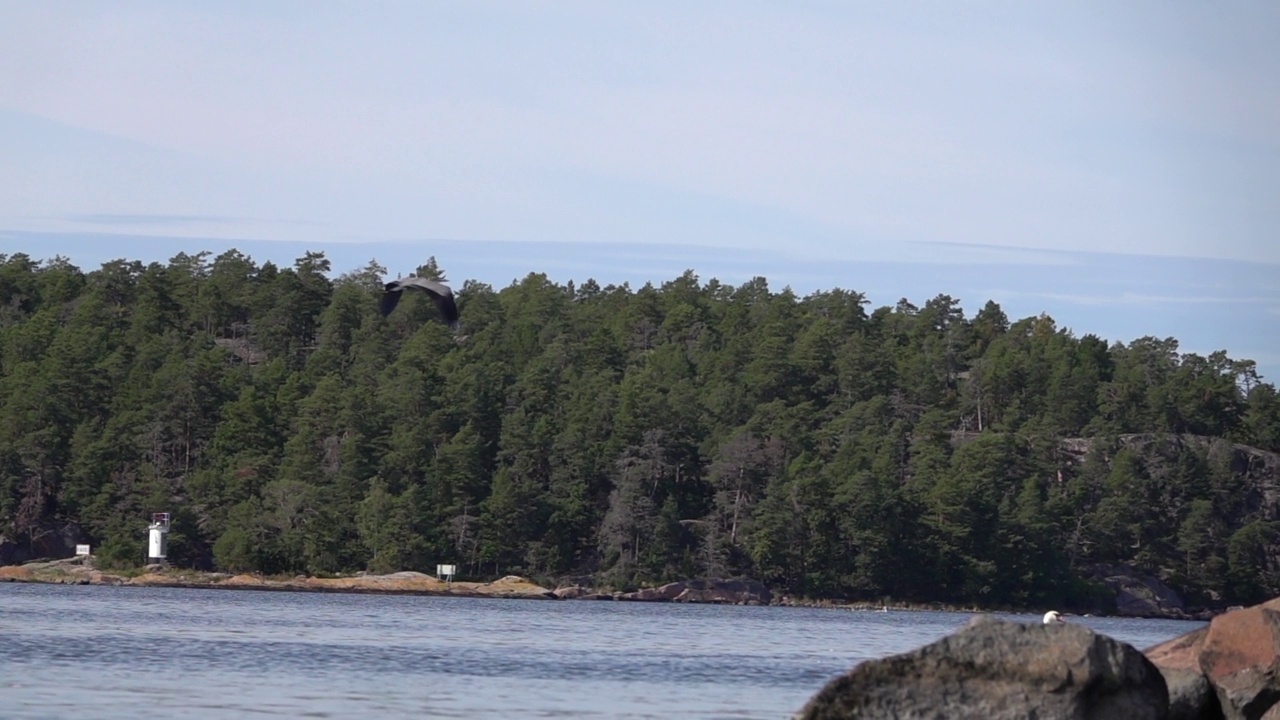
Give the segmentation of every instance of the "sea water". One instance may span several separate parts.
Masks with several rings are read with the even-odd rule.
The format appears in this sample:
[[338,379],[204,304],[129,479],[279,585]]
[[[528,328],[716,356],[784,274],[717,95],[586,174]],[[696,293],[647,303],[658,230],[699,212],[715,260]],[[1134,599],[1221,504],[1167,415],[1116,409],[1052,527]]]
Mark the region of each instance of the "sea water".
[[[0,583],[0,718],[28,718],[455,717],[464,718],[787,718],[829,680],[862,661],[915,649],[964,626],[971,614],[585,601],[560,601]],[[1142,649],[1203,625],[1197,622],[1075,617],[1068,618]],[[1039,622],[1039,616],[1001,615],[1010,619]]]

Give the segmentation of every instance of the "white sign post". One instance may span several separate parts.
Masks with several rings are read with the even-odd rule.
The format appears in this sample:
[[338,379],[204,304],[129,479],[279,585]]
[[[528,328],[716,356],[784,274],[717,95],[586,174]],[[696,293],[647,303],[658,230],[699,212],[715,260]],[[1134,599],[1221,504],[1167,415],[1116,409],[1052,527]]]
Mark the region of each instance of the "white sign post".
[[443,579],[448,583],[451,583],[456,571],[456,565],[448,564],[437,564],[437,577]]
[[75,552],[76,556],[87,556],[91,554],[91,549],[90,545],[86,544],[77,544]]

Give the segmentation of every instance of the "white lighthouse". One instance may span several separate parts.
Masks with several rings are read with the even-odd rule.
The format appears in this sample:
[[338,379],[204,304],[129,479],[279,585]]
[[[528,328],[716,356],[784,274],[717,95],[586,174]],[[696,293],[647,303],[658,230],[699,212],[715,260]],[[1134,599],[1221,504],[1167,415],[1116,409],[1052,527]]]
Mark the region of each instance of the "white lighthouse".
[[170,527],[170,514],[166,512],[153,513],[149,531],[148,556],[147,560],[148,564],[156,564],[167,565],[167,537]]

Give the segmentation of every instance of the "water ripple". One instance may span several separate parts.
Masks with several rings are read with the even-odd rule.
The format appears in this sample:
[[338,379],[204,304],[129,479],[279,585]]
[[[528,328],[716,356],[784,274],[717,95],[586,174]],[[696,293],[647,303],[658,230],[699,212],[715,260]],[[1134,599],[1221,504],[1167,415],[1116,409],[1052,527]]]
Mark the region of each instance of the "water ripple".
[[[963,624],[969,616],[949,613],[861,613],[831,610],[592,602],[517,601],[428,597],[0,584],[0,690],[6,718],[134,718],[139,707],[160,706],[188,717],[471,717],[663,718],[675,715],[740,719],[787,717],[828,680],[863,660],[905,651],[941,637]],[[1095,628],[1144,648],[1199,624],[1087,618]]]

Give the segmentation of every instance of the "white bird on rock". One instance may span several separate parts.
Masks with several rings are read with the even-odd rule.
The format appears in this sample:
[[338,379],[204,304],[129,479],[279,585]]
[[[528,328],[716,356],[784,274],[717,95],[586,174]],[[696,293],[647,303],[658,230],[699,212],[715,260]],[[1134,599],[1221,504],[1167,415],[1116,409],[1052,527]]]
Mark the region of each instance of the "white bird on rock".
[[1063,623],[1065,622],[1057,611],[1050,610],[1043,617],[1043,624],[1047,625],[1057,623]]

